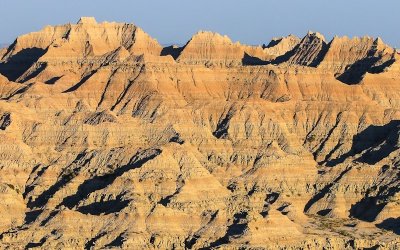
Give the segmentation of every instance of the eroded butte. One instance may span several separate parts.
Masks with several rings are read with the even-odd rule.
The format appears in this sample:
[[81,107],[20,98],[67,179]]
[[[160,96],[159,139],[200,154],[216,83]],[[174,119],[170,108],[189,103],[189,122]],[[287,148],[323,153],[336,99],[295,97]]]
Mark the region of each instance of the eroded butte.
[[122,248],[126,249],[241,248],[300,249],[400,249],[400,55],[379,38],[364,37],[360,38],[336,37],[328,42],[322,34],[310,32],[302,39],[292,36],[274,39],[267,45],[256,47],[232,42],[228,37],[210,32],[198,32],[182,47],[164,47],[134,24],[98,22],[93,18],[82,18],[78,23],[46,27],[40,31],[18,37],[12,45],[0,51],[0,248],[92,249]]

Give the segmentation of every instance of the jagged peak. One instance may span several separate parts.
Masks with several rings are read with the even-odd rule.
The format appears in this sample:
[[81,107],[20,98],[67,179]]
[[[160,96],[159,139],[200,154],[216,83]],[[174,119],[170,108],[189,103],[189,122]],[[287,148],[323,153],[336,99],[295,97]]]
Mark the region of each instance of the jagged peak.
[[93,25],[97,24],[97,22],[95,18],[93,17],[81,17],[77,23],[77,24],[88,25]]
[[374,41],[374,44],[379,45],[387,45],[385,43],[381,37],[377,37]]
[[346,36],[341,36],[335,35],[332,40],[331,42],[352,42],[357,43],[365,41],[373,41],[374,39],[373,37],[367,36],[363,36],[359,37],[359,36],[350,37],[345,35]]
[[270,42],[266,45],[262,46],[265,48],[271,48],[277,46],[279,44],[286,42],[295,42],[297,43],[301,41],[301,39],[295,35],[291,34],[287,35],[289,36],[275,37],[273,37]]
[[244,55],[245,46],[241,46],[240,42],[233,43],[231,39],[226,35],[222,35],[218,33],[209,31],[199,31],[194,35],[182,49],[177,58],[177,61],[187,64],[195,64],[218,65],[239,65]]
[[382,50],[387,49],[391,49],[390,46],[385,43],[381,37],[373,38],[375,37],[367,36],[362,36],[360,37],[356,36],[352,37],[344,36],[339,36],[335,35],[333,39],[331,41],[329,45],[330,49],[336,46],[351,46],[349,47],[358,46],[364,46],[365,48],[369,48],[373,45],[375,49]]
[[324,36],[320,33],[318,32],[308,31],[308,32],[305,38],[317,38],[325,42],[326,41]]
[[200,30],[200,31],[193,35],[191,39],[190,39],[188,43],[193,43],[193,42],[197,43],[198,42],[203,43],[201,42],[217,41],[221,41],[224,43],[231,43],[233,44],[232,40],[226,35],[222,35],[216,32]]

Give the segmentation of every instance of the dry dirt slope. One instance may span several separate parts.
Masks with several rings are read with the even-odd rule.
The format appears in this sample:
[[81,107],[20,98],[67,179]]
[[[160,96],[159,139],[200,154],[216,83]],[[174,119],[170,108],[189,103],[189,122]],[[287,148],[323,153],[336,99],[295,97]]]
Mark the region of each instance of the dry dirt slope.
[[199,32],[183,47],[164,47],[134,24],[98,23],[92,18],[83,18],[76,24],[60,25],[18,37],[12,45],[0,52],[0,249],[40,248],[45,249],[204,249],[215,248],[228,249],[251,248],[284,249],[399,249],[400,242],[400,56],[380,39],[336,37],[328,42],[321,34],[311,32],[301,39],[294,36],[273,39],[268,45],[254,47],[232,42],[228,37],[210,32]]

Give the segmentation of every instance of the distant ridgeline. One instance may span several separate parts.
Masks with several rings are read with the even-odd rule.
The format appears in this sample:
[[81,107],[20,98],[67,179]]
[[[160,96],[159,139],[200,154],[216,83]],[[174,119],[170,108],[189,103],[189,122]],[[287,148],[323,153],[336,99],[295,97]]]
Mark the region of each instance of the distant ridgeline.
[[134,24],[109,22],[97,23],[94,18],[82,18],[78,23],[46,27],[40,31],[20,36],[7,48],[0,49],[0,249],[342,249],[400,249],[400,55],[379,38],[363,37],[335,37],[328,42],[321,33],[309,32],[302,39],[292,35],[274,39],[261,46],[244,45],[220,34],[204,31],[198,32],[184,45],[163,46]]

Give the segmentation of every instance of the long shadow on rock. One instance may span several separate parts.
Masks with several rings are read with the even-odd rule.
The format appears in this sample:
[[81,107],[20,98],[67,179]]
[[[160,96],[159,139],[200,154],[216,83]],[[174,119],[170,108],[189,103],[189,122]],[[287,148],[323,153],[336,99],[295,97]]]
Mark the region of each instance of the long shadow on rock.
[[380,65],[373,67],[367,71],[370,73],[375,74],[382,73],[386,68],[391,66],[396,60],[395,59],[391,59],[385,62]]
[[400,235],[400,217],[396,218],[389,218],[385,220],[381,223],[376,226],[382,229],[393,231],[395,234]]
[[392,65],[395,61],[394,57],[393,57],[380,65],[374,66],[381,58],[378,56],[376,56],[376,49],[371,49],[368,54],[367,57],[359,60],[354,63],[339,76],[336,78],[340,81],[347,84],[355,84],[360,83],[366,73],[380,73],[384,71],[384,69]]
[[239,212],[234,215],[234,219],[233,224],[229,226],[227,231],[225,235],[214,242],[210,244],[209,248],[203,248],[206,249],[212,248],[216,247],[229,243],[231,237],[235,238],[236,237],[240,237],[244,232],[248,226],[247,221],[246,223],[245,219],[247,216],[247,212]]
[[257,57],[252,56],[248,55],[250,54],[244,53],[244,57],[242,59],[242,64],[246,66],[250,66],[265,65],[270,64],[270,62],[266,61],[263,60]]
[[29,224],[35,221],[39,215],[44,211],[42,210],[34,210],[32,211],[26,212],[25,214],[25,218],[24,220],[26,224]]
[[123,244],[125,240],[124,235],[124,233],[121,233],[120,235],[111,242],[104,247],[107,248],[117,248],[122,247]]
[[82,213],[84,214],[99,215],[103,214],[107,215],[108,214],[119,212],[129,204],[130,200],[122,200],[121,197],[117,197],[117,199],[113,200],[104,201],[100,202],[96,202],[88,205],[79,207],[77,210]]
[[[383,185],[385,186],[375,186],[367,191],[367,195],[363,199],[351,206],[350,212],[351,216],[352,216],[365,221],[373,222],[378,215],[387,204],[390,197],[394,197],[396,194],[400,192],[400,186],[395,183],[392,183],[393,186]],[[373,196],[368,196],[371,189],[378,190],[377,194]],[[399,174],[397,177],[400,178]]]
[[94,247],[97,240],[98,240],[107,234],[106,232],[101,232],[101,233],[97,235],[88,241],[85,245],[84,249],[93,249],[93,247]]
[[355,84],[359,83],[362,79],[363,77],[368,71],[379,59],[380,58],[368,57],[357,61],[347,69],[344,73],[337,77],[337,80],[347,84]]
[[[56,183],[46,190],[41,194],[33,201],[29,201],[27,205],[27,207],[31,209],[34,208],[38,208],[44,206],[48,201],[51,197],[53,197],[56,192],[68,184],[72,179],[76,177],[82,167],[89,163],[91,159],[96,155],[92,154],[79,165],[77,169],[76,167],[72,172],[64,173]],[[78,155],[74,161],[75,162],[77,162],[87,155],[83,152],[79,154]]]
[[43,246],[43,245],[46,241],[46,238],[44,237],[38,242],[32,242],[28,243],[25,247],[25,249],[29,249],[36,248]]
[[5,130],[11,123],[11,113],[7,112],[5,112],[0,118],[0,130]]
[[378,200],[377,197],[364,197],[362,200],[351,206],[350,211],[351,216],[365,221],[372,222],[374,221],[376,217],[382,210],[385,206],[386,204],[384,203],[378,204]]
[[[189,237],[186,239],[185,240],[185,248],[188,249],[192,249],[193,247],[196,243],[199,238],[200,238],[201,234],[201,233],[196,232],[193,236]],[[207,226],[211,224],[216,218],[218,213],[218,211],[217,211],[213,213],[212,212],[210,220],[208,221]],[[203,228],[199,230],[201,231]]]
[[[336,179],[327,185],[310,199],[305,206],[304,211],[304,212],[308,212],[308,211],[312,206],[314,204],[320,200],[328,194],[332,187],[342,179],[345,174],[351,170],[351,167],[350,167],[346,169],[336,178]],[[328,213],[331,211],[326,211],[322,210],[318,212],[318,214],[323,215]]]
[[[272,61],[271,63],[274,64],[280,64],[289,61],[300,49],[301,51],[300,44],[298,44],[291,50],[287,52],[283,55],[279,56]],[[315,57],[313,61],[309,63],[309,66],[312,67],[317,67],[321,62],[325,56],[328,51],[330,45],[323,43],[321,50],[319,51],[317,56]]]
[[35,65],[37,66],[35,70],[31,73],[28,76],[24,77],[22,81],[25,82],[26,82],[36,77],[42,72],[46,69],[47,65],[47,63],[40,63],[39,65]]
[[173,57],[175,61],[178,57],[179,57],[183,49],[183,47],[169,46],[168,47],[164,47],[161,52],[161,56],[165,56],[169,55]]
[[64,91],[63,92],[63,93],[67,93],[72,92],[76,90],[81,86],[88,80],[96,73],[97,73],[97,70],[94,70],[92,71],[81,79],[80,81],[68,89]]
[[222,116],[218,122],[216,129],[213,133],[213,136],[219,139],[224,139],[228,137],[228,132],[230,124],[230,121],[234,115],[236,111],[234,107],[231,107],[224,117],[223,118]]
[[64,76],[56,76],[58,77],[53,77],[45,82],[45,84],[53,85],[54,84],[60,79]]
[[295,55],[295,53],[299,47],[299,45],[296,45],[293,49],[280,56],[279,56],[272,61],[271,63],[274,64],[280,64],[288,61],[291,57]]
[[351,148],[349,152],[343,155],[336,159],[330,160],[326,162],[326,165],[331,167],[341,163],[345,161],[348,157],[352,157],[363,152],[362,156],[356,159],[356,161],[373,165],[385,158],[392,152],[400,148],[398,144],[400,129],[400,121],[394,120],[387,124],[380,126],[376,126],[372,125],[360,133],[353,137],[353,143]]
[[112,173],[101,176],[96,176],[91,179],[84,181],[78,188],[77,193],[71,196],[65,197],[60,205],[64,205],[71,209],[77,205],[81,200],[85,198],[90,194],[94,192],[105,188],[110,185],[120,176],[129,171],[133,169],[140,168],[142,165],[158,156],[162,151],[159,149],[149,149],[140,152],[133,156],[127,165],[125,165],[117,169]]
[[[15,81],[25,72],[42,56],[46,53],[46,49],[36,48],[30,48],[22,50],[7,60],[6,62],[0,63],[0,73],[5,76],[11,81]],[[10,48],[12,47],[14,46],[10,46]]]

